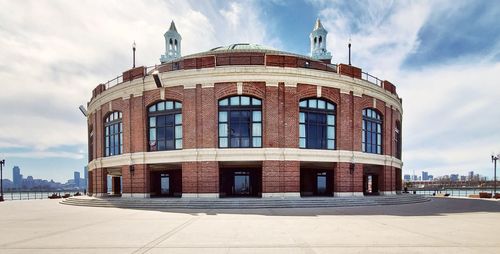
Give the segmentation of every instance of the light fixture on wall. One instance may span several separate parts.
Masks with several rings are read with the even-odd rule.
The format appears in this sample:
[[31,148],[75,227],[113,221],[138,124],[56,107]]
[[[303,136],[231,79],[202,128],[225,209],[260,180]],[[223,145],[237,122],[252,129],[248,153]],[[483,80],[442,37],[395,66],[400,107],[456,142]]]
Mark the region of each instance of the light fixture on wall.
[[158,70],[156,70],[152,73],[156,86],[158,87],[156,88],[161,88],[162,86],[162,84],[161,79],[160,79]]

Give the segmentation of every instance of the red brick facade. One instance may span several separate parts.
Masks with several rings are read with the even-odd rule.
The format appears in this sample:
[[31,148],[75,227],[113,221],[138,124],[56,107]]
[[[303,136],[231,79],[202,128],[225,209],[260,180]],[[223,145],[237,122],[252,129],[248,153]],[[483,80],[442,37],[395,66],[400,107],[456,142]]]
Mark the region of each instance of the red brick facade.
[[[362,122],[362,109],[372,108],[382,115],[383,123],[383,155],[396,157],[395,136],[396,123],[401,121],[401,113],[393,106],[365,94],[361,95],[331,87],[314,84],[290,84],[283,82],[268,84],[264,82],[241,82],[241,94],[262,99],[262,148],[247,148],[252,149],[283,148],[299,149],[299,103],[301,99],[319,97],[336,105],[336,150],[361,152]],[[123,154],[134,154],[148,152],[148,106],[162,100],[173,100],[182,102],[183,136],[183,149],[218,149],[218,101],[223,98],[238,95],[238,83],[232,82],[207,84],[194,84],[190,88],[181,85],[165,87],[145,91],[140,95],[129,95],[102,104],[88,116],[89,130],[92,130],[93,146],[89,148],[89,158],[98,159],[104,158],[104,122],[109,113],[116,111],[122,112],[123,134]],[[182,171],[181,181],[183,194],[219,193],[221,174],[221,163],[217,158],[197,161],[179,161],[175,163],[147,164],[130,157],[127,164],[113,167],[121,169],[122,185],[122,193],[150,193],[150,172],[164,166],[166,170],[176,169]],[[364,175],[368,173],[377,175],[378,191],[383,192],[397,192],[401,187],[401,169],[390,166],[334,161],[326,167],[333,172],[333,193],[362,193],[364,189]],[[251,163],[257,165],[261,171],[261,193],[299,193],[301,186],[301,160],[286,160],[267,159]],[[297,67],[297,58],[280,56],[266,56],[257,54],[221,55],[216,58],[217,66],[226,65],[257,65],[266,63],[270,66],[287,67]],[[107,193],[106,179],[107,167],[97,167],[89,172],[89,187],[91,194]],[[203,57],[198,60],[186,59],[181,65],[185,69],[215,68],[211,57]],[[339,69],[349,77],[360,78],[361,69],[343,64]],[[385,81],[383,89],[395,93],[395,86]],[[93,94],[93,98],[106,91],[101,84]],[[126,78],[131,79],[141,71],[131,70]],[[164,71],[171,71],[171,63],[158,68]],[[330,67],[316,62],[318,70],[325,68]],[[238,167],[238,161],[231,162]],[[246,163],[241,163],[241,167],[245,167]]]

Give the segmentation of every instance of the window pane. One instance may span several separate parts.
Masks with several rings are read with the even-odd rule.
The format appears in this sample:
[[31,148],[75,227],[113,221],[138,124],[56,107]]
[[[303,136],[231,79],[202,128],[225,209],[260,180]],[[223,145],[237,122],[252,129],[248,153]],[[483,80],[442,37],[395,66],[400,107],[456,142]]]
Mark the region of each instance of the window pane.
[[227,113],[226,111],[223,111],[219,112],[219,122],[227,122]]
[[300,102],[299,105],[301,107],[307,107],[307,100],[304,100]]
[[149,120],[150,118],[149,125],[151,127],[156,127],[156,117],[150,117]]
[[328,128],[327,126],[327,138],[330,139],[334,139],[335,137],[335,132],[334,127],[329,126]]
[[175,138],[178,139],[183,137],[182,134],[182,126],[176,126],[175,129]]
[[250,139],[248,138],[241,138],[241,147],[250,147]]
[[362,143],[362,151],[364,152],[368,152],[366,151],[366,147],[365,143]]
[[226,137],[228,136],[227,129],[227,124],[221,124],[223,123],[219,124],[219,136],[222,137]]
[[377,132],[380,133],[381,133],[381,125],[379,124],[377,124]]
[[327,143],[327,149],[334,149],[335,148],[334,145],[334,140],[328,140]]
[[182,114],[175,114],[175,124],[182,124]]
[[333,110],[334,109],[334,105],[330,103],[327,103],[327,109],[329,110]]
[[317,100],[315,99],[310,99],[309,102],[309,107],[312,108],[317,108]]
[[152,105],[149,109],[149,112],[155,112],[156,110],[156,105]]
[[240,147],[240,143],[239,140],[240,142],[239,138],[231,138],[230,141],[230,146],[233,147]]
[[299,122],[301,123],[305,123],[305,113],[301,112],[300,114],[299,112]]
[[178,149],[182,149],[182,139],[177,139],[175,142],[175,148]]
[[252,105],[261,105],[261,100],[260,99],[252,98]]
[[241,105],[250,105],[250,98],[245,96],[242,96],[241,99]]
[[229,139],[225,138],[219,138],[219,147],[226,147],[228,146],[228,142],[227,140]]
[[377,143],[378,145],[382,144],[381,139],[381,134],[378,134],[377,137]]
[[165,107],[167,110],[173,109],[174,107],[173,101],[167,101]]
[[252,135],[255,136],[262,136],[261,131],[261,123],[255,123],[253,124]]
[[327,118],[327,124],[330,125],[335,125],[335,116],[333,115],[328,115]]
[[255,122],[261,122],[261,111],[253,111],[252,115],[253,114],[252,120]]
[[163,102],[161,102],[157,104],[157,109],[158,111],[162,111],[165,110],[165,103]]
[[220,100],[219,103],[220,106],[227,106],[228,104],[228,99],[226,98],[227,99]]
[[299,147],[302,148],[306,148],[306,139],[304,138],[300,138],[299,141]]
[[300,124],[299,129],[299,137],[306,137],[306,131],[305,124]]
[[235,106],[240,105],[239,101],[239,97],[237,96],[233,97],[231,97],[230,100],[230,105]]
[[322,100],[318,100],[318,108],[321,109],[325,109],[326,105],[326,102]]
[[254,137],[253,140],[253,147],[259,147],[263,146],[261,144],[261,137]]
[[156,140],[156,130],[155,128],[151,128],[150,131],[149,136],[151,141],[152,140]]
[[182,103],[178,102],[175,102],[175,108],[177,109],[181,109],[182,107]]

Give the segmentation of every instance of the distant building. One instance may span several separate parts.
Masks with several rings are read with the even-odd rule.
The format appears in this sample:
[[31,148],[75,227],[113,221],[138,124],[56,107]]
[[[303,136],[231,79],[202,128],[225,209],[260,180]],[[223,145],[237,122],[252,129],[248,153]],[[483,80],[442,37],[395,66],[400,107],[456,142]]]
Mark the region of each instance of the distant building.
[[405,175],[404,176],[404,181],[410,181],[411,179],[411,175],[407,174]]
[[18,166],[14,166],[13,169],[13,188],[21,188],[22,186],[22,175],[20,173],[20,168]]
[[450,174],[450,181],[455,182],[459,180],[459,175],[457,174]]
[[74,173],[74,183],[75,187],[79,188],[80,186],[80,172],[76,171]]
[[471,181],[474,179],[474,171],[469,171],[468,174],[468,180]]
[[467,176],[460,176],[460,181],[466,181],[467,180]]
[[427,181],[428,179],[428,172],[424,171],[422,171],[422,179],[423,181]]

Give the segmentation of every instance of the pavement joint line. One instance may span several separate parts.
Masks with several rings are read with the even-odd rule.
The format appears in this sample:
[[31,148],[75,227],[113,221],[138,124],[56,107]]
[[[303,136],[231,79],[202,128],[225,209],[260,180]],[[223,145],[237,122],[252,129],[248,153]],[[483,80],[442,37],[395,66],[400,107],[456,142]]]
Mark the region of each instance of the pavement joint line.
[[178,232],[187,227],[202,217],[202,215],[197,215],[184,222],[173,229],[169,231],[155,239],[146,244],[141,248],[140,248],[133,252],[134,254],[137,253],[141,253],[141,254],[149,252],[150,250],[154,248],[162,242],[166,240]]

